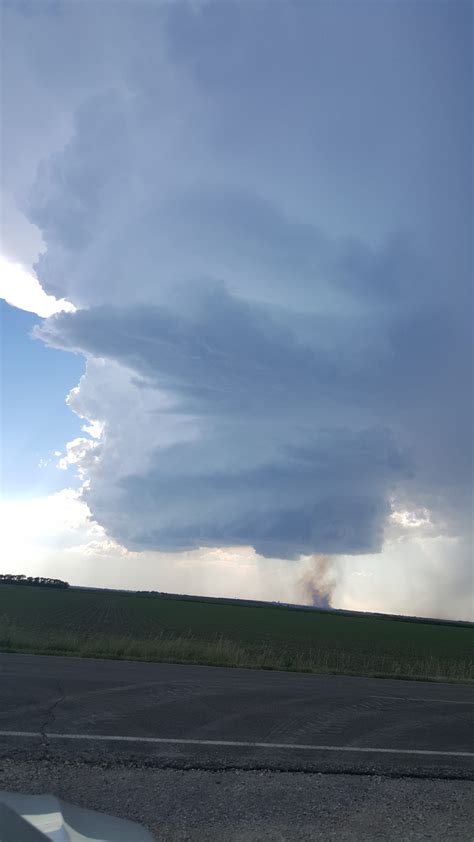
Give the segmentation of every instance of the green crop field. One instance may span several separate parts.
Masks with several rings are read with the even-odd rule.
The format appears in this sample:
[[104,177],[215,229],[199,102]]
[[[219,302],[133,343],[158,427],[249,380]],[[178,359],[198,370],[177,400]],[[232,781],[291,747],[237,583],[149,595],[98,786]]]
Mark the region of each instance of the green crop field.
[[8,651],[134,659],[275,669],[444,680],[470,681],[474,678],[474,628],[472,624],[455,624],[374,616],[305,611],[284,607],[139,595],[108,591],[62,590],[2,584],[0,588],[0,650]]

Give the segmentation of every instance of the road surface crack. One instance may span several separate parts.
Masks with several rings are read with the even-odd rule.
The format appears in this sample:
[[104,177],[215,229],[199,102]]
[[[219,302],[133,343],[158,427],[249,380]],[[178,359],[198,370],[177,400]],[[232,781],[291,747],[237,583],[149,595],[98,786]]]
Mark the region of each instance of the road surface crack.
[[59,681],[57,683],[58,690],[60,695],[49,706],[46,711],[46,718],[40,727],[40,731],[45,747],[49,745],[48,735],[46,731],[46,728],[53,725],[56,720],[56,710],[59,705],[65,698],[66,694]]

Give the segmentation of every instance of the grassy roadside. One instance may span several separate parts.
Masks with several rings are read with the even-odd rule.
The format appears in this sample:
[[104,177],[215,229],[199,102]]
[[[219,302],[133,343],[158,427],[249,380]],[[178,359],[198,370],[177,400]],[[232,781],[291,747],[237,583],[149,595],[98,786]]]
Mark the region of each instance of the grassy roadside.
[[244,646],[223,637],[212,640],[201,640],[192,636],[141,640],[128,637],[107,637],[88,635],[77,637],[51,637],[40,640],[24,635],[13,629],[7,630],[3,629],[0,638],[0,651],[9,652],[143,661],[305,672],[320,674],[362,675],[366,676],[418,680],[461,682],[474,681],[473,663],[467,659],[446,659],[431,657],[395,656],[348,652],[339,650],[318,650],[296,651],[290,647],[280,647],[276,649],[268,645]]
[[0,589],[0,651],[16,652],[250,668],[428,680],[469,682],[474,680],[473,627],[398,621],[377,617],[370,618],[294,611],[275,607],[258,607],[154,598],[141,598],[131,594],[76,592],[49,592],[45,589],[4,586]]

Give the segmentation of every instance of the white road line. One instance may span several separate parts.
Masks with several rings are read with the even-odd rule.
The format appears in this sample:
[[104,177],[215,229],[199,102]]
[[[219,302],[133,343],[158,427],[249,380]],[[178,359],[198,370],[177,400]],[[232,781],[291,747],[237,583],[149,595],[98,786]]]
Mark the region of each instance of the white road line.
[[416,702],[424,702],[440,704],[454,704],[474,707],[474,701],[466,700],[464,701],[441,698],[415,697],[409,697],[389,695],[382,695],[373,696],[369,697],[383,700],[386,699],[395,700],[399,702],[413,701]]
[[50,740],[79,740],[125,742],[160,744],[194,745],[224,747],[239,747],[250,748],[324,751],[329,752],[379,753],[384,754],[460,757],[474,758],[474,752],[433,750],[347,746],[276,743],[242,741],[177,738],[84,734],[62,733],[48,733],[20,731],[0,731],[0,737],[39,738],[46,738]]

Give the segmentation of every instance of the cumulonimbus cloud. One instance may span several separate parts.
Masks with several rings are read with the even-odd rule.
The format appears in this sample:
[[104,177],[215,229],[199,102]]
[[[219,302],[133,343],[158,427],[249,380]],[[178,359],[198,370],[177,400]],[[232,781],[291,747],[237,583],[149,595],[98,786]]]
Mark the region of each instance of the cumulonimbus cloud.
[[[231,106],[246,71],[235,52],[228,78],[200,41],[184,57],[177,47],[177,32],[184,23],[170,15],[163,30],[166,49],[151,63],[151,45],[121,68],[127,83],[87,99],[77,111],[70,143],[42,163],[29,200],[29,218],[40,228],[47,247],[36,268],[45,290],[72,301],[79,310],[50,317],[37,332],[44,342],[86,355],[89,368],[69,403],[78,414],[103,423],[101,440],[83,456],[89,484],[85,493],[92,514],[114,538],[131,548],[187,549],[198,546],[249,544],[266,556],[290,557],[303,553],[362,553],[380,549],[392,495],[430,508],[453,531],[465,529],[470,483],[470,374],[469,285],[461,256],[450,279],[413,234],[401,233],[398,225],[377,240],[332,232],[312,217],[308,193],[298,203],[281,163],[285,144],[271,133],[276,120],[287,141],[287,164],[301,184],[319,169],[306,138],[327,136],[322,114],[284,99],[294,122],[282,123],[281,104],[263,90],[246,88],[244,101],[254,119],[255,143]],[[305,65],[294,55],[295,93],[311,104]],[[393,196],[386,182],[380,202],[389,208]],[[361,106],[377,133],[372,103]],[[281,41],[283,23],[278,13],[272,25]],[[305,153],[300,159],[294,150],[298,135]],[[258,105],[267,109],[265,124],[258,121]],[[238,14],[248,35],[250,24],[243,10]],[[453,251],[446,231],[446,254]],[[273,153],[271,178],[266,165]],[[268,134],[264,144],[256,129]]]

